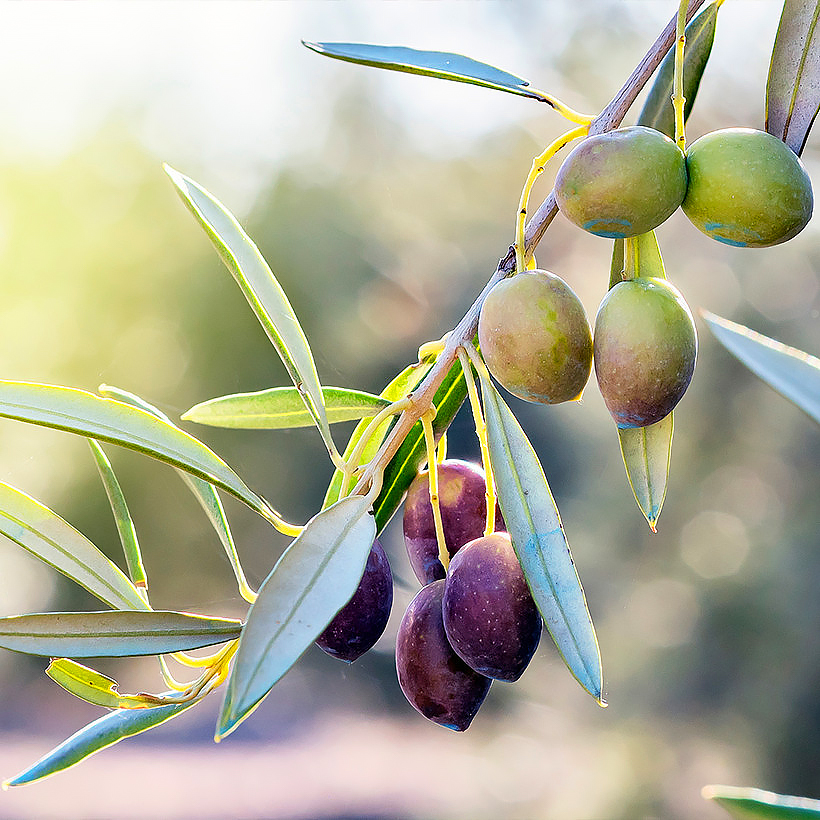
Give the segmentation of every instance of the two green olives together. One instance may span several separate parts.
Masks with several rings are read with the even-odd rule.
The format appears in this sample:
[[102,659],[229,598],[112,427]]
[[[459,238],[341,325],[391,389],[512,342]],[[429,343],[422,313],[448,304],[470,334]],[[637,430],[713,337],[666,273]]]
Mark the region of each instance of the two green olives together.
[[[619,428],[642,427],[664,419],[682,397],[693,375],[698,343],[693,318],[680,292],[665,279],[639,277],[617,283],[606,295],[596,315],[594,340],[579,299],[561,278],[542,269],[520,273],[496,285],[484,301],[479,322],[479,343],[488,368],[502,385],[522,399],[552,404],[579,398],[594,364],[597,380],[606,404]],[[573,222],[591,233],[610,238],[626,238],[650,232],[680,207],[698,229],[720,242],[742,247],[764,247],[784,242],[803,230],[811,215],[813,204],[811,182],[798,157],[781,141],[765,132],[736,128],[709,133],[692,144],[685,156],[671,139],[652,129],[638,125],[587,138],[570,153],[556,175],[556,197],[560,210]]]

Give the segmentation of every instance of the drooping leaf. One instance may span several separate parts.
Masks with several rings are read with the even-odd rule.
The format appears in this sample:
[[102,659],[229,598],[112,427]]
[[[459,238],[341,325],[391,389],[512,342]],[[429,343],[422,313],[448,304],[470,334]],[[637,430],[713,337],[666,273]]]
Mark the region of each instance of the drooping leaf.
[[766,130],[783,141],[798,155],[802,153],[810,130],[820,107],[820,30],[817,25],[820,14],[820,4],[815,0],[785,0],[772,54],[766,92]]
[[630,485],[638,505],[652,530],[656,532],[656,524],[662,508],[666,493],[670,465],[673,430],[673,412],[662,420],[646,427],[634,428],[618,428],[618,432],[622,455]]
[[705,787],[702,791],[704,797],[715,802],[727,811],[730,815],[738,820],[808,820],[812,818],[820,819],[820,801],[802,797],[781,795],[755,788],[746,788],[714,785]]
[[228,491],[264,517],[268,518],[270,509],[264,500],[251,491],[229,466],[202,442],[176,427],[136,407],[74,388],[35,383],[0,381],[0,416],[74,433],[123,446],[153,457],[207,480]]
[[357,589],[375,536],[375,524],[366,498],[356,496],[343,499],[312,518],[283,554],[261,587],[257,599],[250,609],[228,685],[216,733],[217,741],[232,732],[311,645]]
[[54,512],[33,498],[6,484],[0,482],[0,533],[80,585],[112,608],[143,610],[149,608],[138,591],[125,574],[85,537]]
[[623,280],[623,276],[625,265],[625,259],[624,238],[618,238],[614,240],[610,271],[609,290]]
[[626,239],[624,243],[624,260],[626,274],[633,273],[635,277],[667,279],[664,265],[656,235],[654,230],[646,233]]
[[238,638],[242,628],[241,622],[232,619],[214,618],[178,612],[119,610],[119,611],[38,613],[0,618],[0,647],[18,652],[48,657],[86,658],[91,657],[119,657],[163,654],[208,646]]
[[99,672],[67,658],[52,659],[46,670],[48,676],[69,693],[92,704],[114,709],[137,709],[154,707],[163,703],[163,697],[146,694],[132,695],[123,695],[118,692],[117,682]]
[[[220,497],[213,485],[182,470],[176,471],[202,507],[215,530],[221,542],[233,570],[241,591],[251,592],[243,571],[229,524]],[[131,404],[157,417],[169,424],[173,425],[170,419],[157,408],[136,395],[109,385],[100,385],[99,390],[101,395],[110,397],[127,404]]]
[[322,391],[313,357],[307,339],[283,290],[256,246],[234,217],[217,199],[191,179],[165,164],[165,169],[186,205],[204,229],[246,298],[283,362],[308,411],[314,420],[329,450],[334,447],[323,402]]
[[820,359],[767,337],[744,326],[720,317],[707,311],[701,311],[701,315],[719,342],[760,378],[820,423]]
[[123,549],[131,580],[137,588],[147,589],[147,578],[141,555],[141,551],[135,528],[123,492],[110,463],[101,446],[94,439],[88,439],[96,463],[114,515],[115,522]]
[[[374,504],[374,511],[378,532],[381,532],[400,505],[406,491],[422,464],[426,459],[426,450],[422,425],[419,421],[409,432],[384,471],[382,488],[379,496]],[[432,424],[436,437],[446,430],[466,398],[467,392],[466,384],[460,364],[457,360],[444,379],[434,395],[433,402],[437,412]]]
[[109,713],[82,728],[18,775],[3,783],[4,788],[29,784],[70,768],[95,753],[111,746],[122,740],[153,728],[175,717],[199,702],[200,698],[185,702],[144,709],[120,709]]
[[491,465],[496,482],[499,504],[516,553],[536,604],[559,651],[573,675],[590,694],[603,704],[601,659],[595,632],[577,572],[573,562],[558,510],[535,452],[514,416],[485,374],[480,374]]
[[[688,24],[685,31],[686,39],[684,54],[684,116],[686,120],[692,109],[704,71],[710,55],[715,34],[719,4],[712,3]],[[674,139],[674,112],[671,100],[673,94],[674,62],[674,46],[664,59],[657,71],[656,76],[638,119],[638,124],[656,129]]]
[[[407,367],[392,380],[380,394],[383,399],[391,403],[402,399],[415,389],[432,367],[432,363],[416,363]],[[395,417],[383,421],[363,449],[359,464],[364,464],[374,457],[388,432],[395,421]],[[338,500],[343,478],[341,471],[337,469],[334,473],[321,508],[327,508]],[[344,451],[344,456],[347,461],[352,455],[353,451],[369,424],[370,419],[364,419],[355,428]]]
[[[281,429],[313,426],[314,420],[306,409],[300,393],[295,388],[279,387],[251,393],[234,394],[213,399],[197,404],[182,415],[181,419],[211,426],[239,429]],[[322,391],[329,424],[373,416],[390,403],[386,400],[362,391],[331,387],[324,387]]]
[[317,43],[303,41],[304,45],[315,52],[329,57],[362,65],[466,83],[507,92],[517,95],[542,100],[541,95],[528,88],[530,82],[489,65],[455,53],[417,50],[413,48],[356,43],[325,42]]

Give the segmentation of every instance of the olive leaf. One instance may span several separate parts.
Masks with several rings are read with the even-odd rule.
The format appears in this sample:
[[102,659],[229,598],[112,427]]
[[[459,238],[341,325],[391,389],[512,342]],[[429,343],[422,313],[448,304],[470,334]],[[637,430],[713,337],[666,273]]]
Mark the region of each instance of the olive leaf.
[[808,820],[812,818],[820,819],[820,801],[802,797],[781,795],[755,788],[746,788],[716,785],[705,786],[702,792],[704,798],[712,800],[726,810],[730,815],[738,820]]
[[143,709],[120,709],[111,712],[85,726],[23,771],[3,783],[3,788],[28,784],[35,782],[76,765],[89,756],[122,740],[153,728],[175,717],[199,702],[201,697],[184,702]]
[[0,647],[17,652],[48,657],[121,657],[163,654],[208,646],[238,638],[242,628],[241,622],[232,619],[214,618],[179,612],[119,610],[117,611],[38,613],[0,618]]
[[820,14],[820,4],[815,0],[785,0],[771,58],[766,93],[766,130],[784,142],[799,156],[802,152],[820,106],[820,30],[817,25]]
[[375,535],[375,522],[369,511],[370,501],[361,495],[343,499],[314,516],[283,554],[261,586],[257,599],[250,608],[228,684],[215,736],[218,741],[232,732],[253,710],[275,684],[313,643],[340,609],[350,600],[359,585]]
[[0,483],[0,533],[81,586],[114,609],[148,610],[148,605],[128,577],[90,541],[54,512],[35,499],[8,484]]
[[[313,417],[306,409],[299,390],[289,387],[278,387],[255,392],[234,394],[216,398],[197,404],[180,416],[184,420],[217,427],[240,429],[282,429],[313,426]],[[328,422],[333,423],[355,420],[375,415],[391,402],[363,391],[332,387],[323,387],[322,391]]]
[[[686,42],[684,52],[684,118],[687,119],[692,109],[706,65],[710,56],[716,28],[719,3],[712,3],[688,24],[685,30]],[[673,48],[667,55],[659,67],[654,81],[638,118],[637,124],[651,127],[673,138],[675,129],[674,110],[671,101],[673,89],[675,52]]]
[[479,372],[487,429],[490,460],[497,487],[498,500],[509,534],[534,600],[559,651],[571,672],[582,686],[603,705],[603,686],[600,654],[594,628],[557,508],[536,454],[520,425],[484,372]]
[[184,202],[208,235],[229,271],[239,286],[280,357],[301,396],[305,407],[314,421],[330,453],[335,450],[323,401],[322,390],[315,364],[307,339],[285,293],[258,249],[231,213],[211,194],[192,180],[165,164],[165,169]]
[[[194,476],[183,470],[177,470],[177,474],[181,477],[203,509],[219,537],[237,580],[240,590],[251,599],[251,591],[242,568],[233,537],[221,500],[214,486],[210,483]],[[168,417],[157,408],[136,395],[109,385],[101,385],[98,389],[101,395],[114,398],[124,403],[133,405],[155,416],[170,425],[175,426]]]
[[322,55],[345,61],[373,67],[466,83],[540,100],[544,99],[537,91],[528,88],[529,82],[512,74],[465,56],[448,52],[418,50],[414,48],[356,43],[324,42],[302,42],[306,47]]
[[168,463],[225,489],[268,520],[271,509],[264,500],[251,491],[231,468],[202,442],[166,421],[137,407],[73,388],[25,382],[0,381],[0,416],[74,433],[124,446]]
[[148,694],[130,695],[123,695],[118,692],[117,682],[99,672],[67,658],[51,659],[46,671],[48,676],[69,693],[92,704],[115,709],[123,708],[137,709],[154,707],[163,703],[163,697]]
[[781,343],[739,324],[730,321],[707,311],[702,310],[701,315],[718,341],[756,375],[803,410],[820,424],[820,359],[797,349]]

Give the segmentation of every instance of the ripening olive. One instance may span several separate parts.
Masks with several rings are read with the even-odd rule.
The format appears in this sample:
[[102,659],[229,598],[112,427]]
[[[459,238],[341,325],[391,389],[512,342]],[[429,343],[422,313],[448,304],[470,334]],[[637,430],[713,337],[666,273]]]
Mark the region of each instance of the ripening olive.
[[354,661],[372,647],[383,633],[388,621],[393,599],[393,585],[391,569],[383,548],[377,538],[372,545],[359,586],[351,599],[336,615],[316,642],[321,649],[332,656],[348,662]]
[[681,208],[694,225],[709,236],[721,242],[740,247],[765,247],[783,242],[793,237],[805,227],[812,215],[813,201],[811,181],[802,163],[795,153],[779,139],[765,132],[742,128],[730,128],[709,133],[696,140],[687,150],[689,186]]
[[650,231],[666,220],[682,202],[687,190],[687,173],[683,153],[671,139],[657,130],[642,126],[631,126],[588,137],[572,150],[559,169],[555,183],[555,195],[560,211],[573,223],[596,235],[612,238],[632,237]]
[[459,656],[475,671],[492,678],[513,682],[520,677],[537,648],[541,633],[541,617],[531,595],[508,533],[496,532],[466,544],[456,555],[450,565],[445,583],[443,602],[444,627],[450,644]]
[[[455,459],[448,459],[437,465],[438,492],[445,542],[450,558],[461,546],[483,534],[486,521],[486,488],[484,471],[478,465]],[[440,561],[432,508],[429,495],[429,471],[425,470],[418,474],[411,483],[406,496],[403,518],[403,528],[405,544],[412,569],[421,583],[426,584],[445,577],[445,571]],[[496,506],[496,526],[503,529],[500,510]]]
[[447,640],[442,618],[442,602],[445,581],[440,579],[423,587],[410,604],[399,626],[396,648],[396,665],[400,687],[411,705],[426,718],[440,725],[459,731],[467,729],[489,691],[491,680],[474,671],[458,657]]
[[559,276],[544,270],[533,270],[519,273],[496,284],[485,298],[479,317],[478,336],[482,355],[491,373],[508,391],[525,400],[550,404],[578,399],[591,372],[592,344],[591,331],[582,305],[575,293]]
[[691,313],[679,291],[665,279],[637,278],[617,283],[607,294],[600,305],[595,322],[594,357],[597,380],[605,402],[617,425],[623,428],[647,426],[664,418],[674,407],[687,389],[693,373],[697,349],[696,331]]

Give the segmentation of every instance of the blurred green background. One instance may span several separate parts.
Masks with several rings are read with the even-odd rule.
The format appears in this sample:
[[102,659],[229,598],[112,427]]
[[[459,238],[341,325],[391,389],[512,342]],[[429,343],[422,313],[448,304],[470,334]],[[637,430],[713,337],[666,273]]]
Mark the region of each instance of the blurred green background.
[[[324,383],[379,391],[426,340],[440,337],[459,319],[510,244],[518,195],[532,158],[565,127],[546,107],[505,94],[332,62],[303,49],[298,40],[352,40],[458,51],[517,73],[581,110],[597,111],[608,101],[676,9],[667,0],[389,3],[345,2],[0,4],[0,358],[3,378],[58,383],[94,390],[101,381],[137,392],[174,417],[212,396],[287,383],[285,372],[234,283],[161,172],[163,160],[199,181],[236,213],[269,260],[306,330]],[[461,736],[427,723],[404,701],[395,679],[393,648],[398,621],[416,589],[395,520],[384,537],[397,581],[392,621],[376,649],[349,668],[312,649],[228,742],[210,743],[219,697],[48,782],[0,795],[1,818],[310,818],[607,820],[716,818],[724,815],[699,797],[701,785],[722,781],[820,797],[820,552],[818,548],[820,429],[732,360],[699,322],[701,349],[695,378],[677,413],[670,490],[656,536],[645,525],[626,482],[614,427],[592,382],[580,404],[547,408],[509,400],[536,447],[559,505],[600,639],[609,709],[601,710],[572,680],[547,637],[520,683],[496,684],[470,730]],[[790,244],[766,250],[738,250],[709,241],[678,213],[658,230],[668,273],[694,308],[707,308],[813,353],[820,351],[819,244],[815,222]],[[218,541],[174,471],[131,453],[108,448],[139,528],[155,606],[242,617],[244,609]],[[50,505],[113,557],[119,556],[116,533],[88,446],[78,437],[1,421],[2,478]],[[764,87],[780,4],[731,0],[721,11],[716,44],[688,130],[690,138],[726,125],[762,127]],[[193,429],[292,521],[305,521],[320,505],[331,468],[315,431],[246,432]],[[44,676],[42,660],[0,653],[0,775],[10,777],[100,712],[62,692]],[[565,277],[593,317],[608,280],[611,243],[582,233],[558,218],[537,251],[539,264]],[[77,589],[9,543],[0,543],[0,614],[94,606]],[[226,504],[250,581],[261,583],[286,541],[230,498]],[[104,665],[128,692],[162,687],[154,662],[143,660]],[[451,455],[478,458],[470,418],[462,411],[451,430]],[[811,138],[803,159],[818,180],[817,139]],[[534,191],[539,202],[549,189],[552,166]]]

